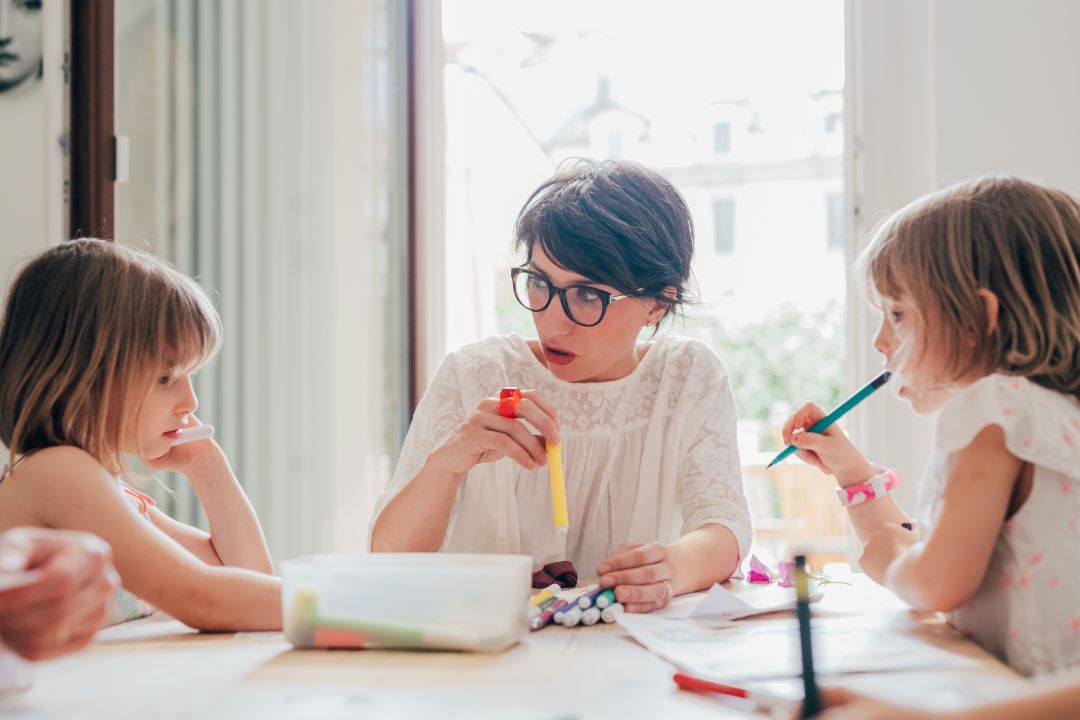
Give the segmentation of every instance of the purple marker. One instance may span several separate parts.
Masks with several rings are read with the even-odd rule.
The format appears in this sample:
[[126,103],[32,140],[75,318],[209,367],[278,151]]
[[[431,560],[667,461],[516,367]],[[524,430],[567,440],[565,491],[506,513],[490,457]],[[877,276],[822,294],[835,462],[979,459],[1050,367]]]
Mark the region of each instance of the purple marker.
[[537,616],[530,620],[530,628],[533,630],[538,630],[544,627],[551,622],[556,613],[568,605],[568,601],[560,598],[556,600],[553,604],[544,610]]

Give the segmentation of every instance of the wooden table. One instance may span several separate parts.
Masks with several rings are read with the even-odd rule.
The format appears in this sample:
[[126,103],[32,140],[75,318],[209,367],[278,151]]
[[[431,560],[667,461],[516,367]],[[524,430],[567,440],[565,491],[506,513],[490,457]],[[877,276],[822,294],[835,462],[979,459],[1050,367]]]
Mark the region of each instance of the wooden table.
[[[517,646],[499,655],[370,651],[297,651],[277,633],[200,634],[161,614],[102,631],[91,647],[80,654],[36,665],[33,689],[0,705],[0,716],[16,718],[358,718],[371,719],[413,717],[560,720],[606,718],[696,718],[759,717],[723,701],[674,689],[671,665],[641,648],[616,624],[573,629],[551,627],[530,635]],[[938,616],[918,616],[862,576],[856,576],[856,587],[831,586],[814,617],[870,619],[877,632],[904,634],[977,659],[972,669],[844,676],[830,681],[889,699],[934,707],[957,707],[1000,696],[1021,683],[1014,673],[943,623]],[[793,613],[774,613],[745,623],[793,623]]]

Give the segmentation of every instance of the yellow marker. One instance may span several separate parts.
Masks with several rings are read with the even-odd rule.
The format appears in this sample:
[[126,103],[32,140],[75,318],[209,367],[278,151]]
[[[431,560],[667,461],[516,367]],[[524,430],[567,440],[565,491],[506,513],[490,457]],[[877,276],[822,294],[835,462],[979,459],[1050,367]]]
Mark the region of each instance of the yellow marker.
[[531,597],[528,603],[531,606],[538,606],[546,600],[557,596],[558,591],[562,588],[557,584],[550,585],[539,593]]
[[562,535],[566,535],[568,531],[568,515],[561,452],[561,443],[547,446],[549,472],[555,528]]

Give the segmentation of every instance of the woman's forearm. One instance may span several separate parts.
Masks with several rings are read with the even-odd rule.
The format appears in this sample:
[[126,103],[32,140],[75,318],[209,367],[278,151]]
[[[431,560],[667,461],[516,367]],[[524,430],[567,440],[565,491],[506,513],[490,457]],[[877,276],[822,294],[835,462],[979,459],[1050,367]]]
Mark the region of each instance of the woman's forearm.
[[707,524],[690,532],[669,546],[669,551],[675,563],[676,573],[674,588],[676,595],[693,592],[711,587],[715,583],[728,579],[738,566],[739,558],[738,542],[731,530],[721,524]]
[[442,547],[460,484],[464,475],[442,471],[432,466],[430,460],[394,497],[377,517],[372,533],[371,550],[375,552],[437,552]]

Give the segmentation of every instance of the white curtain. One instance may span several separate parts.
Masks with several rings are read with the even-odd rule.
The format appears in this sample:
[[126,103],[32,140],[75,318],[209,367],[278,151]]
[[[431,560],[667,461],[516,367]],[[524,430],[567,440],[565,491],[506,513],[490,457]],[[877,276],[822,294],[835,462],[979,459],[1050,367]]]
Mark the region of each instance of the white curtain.
[[[262,520],[275,561],[315,551],[361,551],[375,497],[387,481],[407,422],[407,364],[405,259],[404,4],[391,0],[239,0],[235,1],[118,0],[119,131],[131,137],[131,181],[118,189],[118,240],[149,245],[210,288],[223,319],[226,345],[217,360],[198,377],[199,418],[217,427],[217,435]],[[182,521],[204,522],[193,494],[181,479],[174,497],[159,493],[162,504]]]

